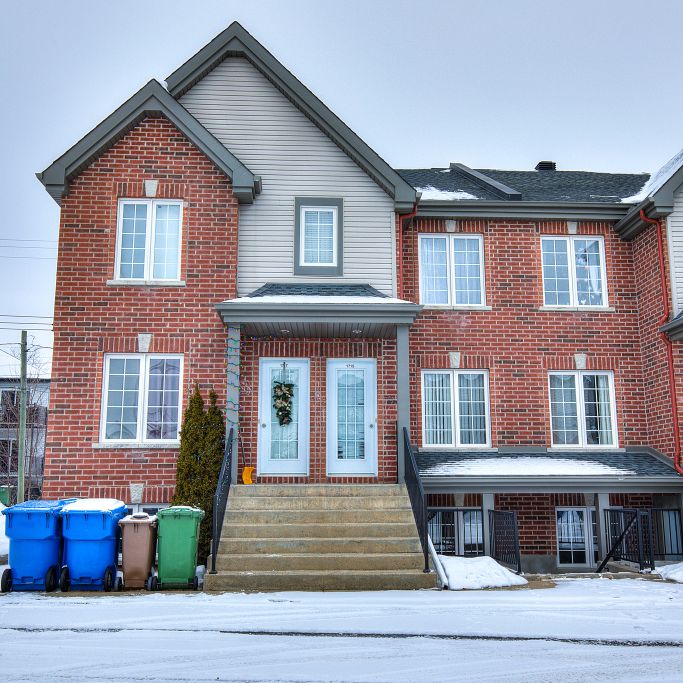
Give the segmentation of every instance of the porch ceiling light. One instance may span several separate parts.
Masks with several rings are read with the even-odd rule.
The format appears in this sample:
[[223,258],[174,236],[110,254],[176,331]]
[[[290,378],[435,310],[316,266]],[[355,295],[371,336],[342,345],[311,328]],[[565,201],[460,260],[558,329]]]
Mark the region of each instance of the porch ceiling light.
[[288,329],[280,329],[280,333],[283,334],[289,334],[292,332]]
[[353,329],[352,332],[353,335],[358,335],[362,334],[362,330],[358,329]]

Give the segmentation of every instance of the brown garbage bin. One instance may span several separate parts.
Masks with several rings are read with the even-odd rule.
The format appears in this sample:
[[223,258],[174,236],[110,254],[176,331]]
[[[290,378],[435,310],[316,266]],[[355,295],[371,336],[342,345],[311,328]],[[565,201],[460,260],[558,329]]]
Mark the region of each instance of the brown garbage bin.
[[156,578],[152,573],[156,552],[157,518],[146,513],[136,513],[125,517],[119,521],[122,533],[122,554],[123,580],[125,588],[146,588],[150,590],[155,589]]

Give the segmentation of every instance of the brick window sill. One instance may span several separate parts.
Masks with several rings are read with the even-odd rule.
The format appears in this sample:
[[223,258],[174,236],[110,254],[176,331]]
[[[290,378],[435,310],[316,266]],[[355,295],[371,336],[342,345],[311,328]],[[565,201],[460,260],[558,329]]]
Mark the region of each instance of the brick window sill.
[[92,449],[117,449],[115,450],[126,449],[130,450],[135,449],[144,449],[148,450],[153,449],[157,450],[172,449],[179,449],[180,444],[177,442],[147,442],[125,443],[112,443],[92,442]]
[[121,280],[115,279],[106,281],[106,286],[120,286],[143,287],[186,287],[186,281],[167,281],[145,280]]
[[596,306],[583,306],[579,307],[573,306],[545,306],[545,305],[538,308],[539,311],[564,312],[577,312],[582,313],[586,312],[601,313],[615,313],[616,309],[612,307]]

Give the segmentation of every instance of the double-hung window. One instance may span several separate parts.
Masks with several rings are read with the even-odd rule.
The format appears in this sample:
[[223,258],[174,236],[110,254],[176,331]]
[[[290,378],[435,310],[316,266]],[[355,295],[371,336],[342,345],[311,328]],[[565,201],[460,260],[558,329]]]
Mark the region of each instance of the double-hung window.
[[613,447],[617,445],[613,379],[612,372],[579,372],[553,372],[549,374],[552,445],[556,447]]
[[181,388],[182,368],[182,355],[133,354],[105,356],[103,403],[101,425],[101,442],[178,442],[182,394]]
[[123,280],[158,281],[178,281],[180,277],[180,261],[182,221],[182,200],[120,200],[118,209],[117,234],[116,279]]
[[488,378],[488,372],[481,370],[424,370],[422,377],[423,446],[428,447],[486,447],[490,446]]
[[603,237],[577,236],[565,237],[545,236],[541,238],[544,293],[544,305],[556,307],[607,307],[607,302],[604,245]]
[[419,239],[420,279],[420,303],[430,305],[455,306],[483,306],[485,302],[483,244],[482,235],[436,235],[421,235]]
[[295,274],[306,275],[341,276],[343,272],[342,263],[342,240],[343,208],[341,199],[313,198],[296,198],[295,203],[296,216],[295,223]]

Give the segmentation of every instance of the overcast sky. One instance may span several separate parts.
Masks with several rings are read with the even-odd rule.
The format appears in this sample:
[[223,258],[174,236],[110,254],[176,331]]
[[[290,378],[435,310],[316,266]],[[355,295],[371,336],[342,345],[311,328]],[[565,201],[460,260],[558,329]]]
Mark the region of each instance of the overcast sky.
[[[10,343],[19,340],[19,321],[50,321],[7,316],[52,316],[59,209],[34,176],[93,127],[152,77],[162,80],[236,18],[356,132],[394,167],[445,166],[456,160],[473,167],[532,169],[539,159],[554,159],[560,169],[642,172],[656,169],[683,146],[678,126],[683,105],[683,90],[680,86],[683,2],[671,0],[560,0],[419,0],[270,1],[118,0],[108,2],[3,0],[0,22],[0,131],[0,197],[0,376],[13,372]],[[51,333],[31,330],[36,345],[51,346]]]

